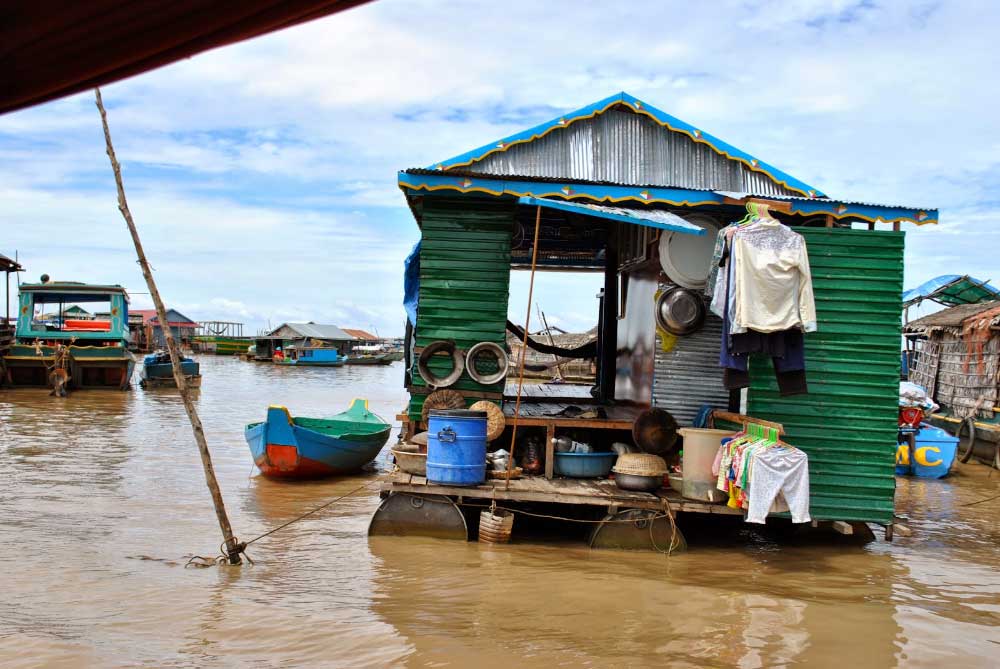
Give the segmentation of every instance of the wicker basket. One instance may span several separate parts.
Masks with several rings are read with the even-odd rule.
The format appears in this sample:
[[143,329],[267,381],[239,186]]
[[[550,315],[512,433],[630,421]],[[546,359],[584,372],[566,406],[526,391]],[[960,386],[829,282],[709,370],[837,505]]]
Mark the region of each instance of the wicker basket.
[[639,476],[662,476],[667,473],[668,469],[665,460],[661,457],[655,455],[643,453],[627,453],[619,456],[612,470],[615,473]]
[[491,543],[508,543],[511,537],[514,515],[509,511],[499,509],[494,510],[485,509],[481,511],[478,538],[480,542]]
[[464,409],[466,405],[464,397],[460,392],[453,390],[446,389],[434,391],[426,397],[423,405],[421,418],[425,425],[428,420],[430,410]]
[[[505,470],[497,470],[487,469],[487,478],[493,479],[506,480],[508,477],[508,472]],[[509,478],[513,480],[518,479],[522,476],[524,470],[520,467],[515,467],[511,470]]]
[[495,403],[485,400],[480,400],[469,407],[470,410],[477,411],[485,411],[487,414],[487,440],[492,441],[498,438],[503,432],[506,426],[506,420],[502,410]]

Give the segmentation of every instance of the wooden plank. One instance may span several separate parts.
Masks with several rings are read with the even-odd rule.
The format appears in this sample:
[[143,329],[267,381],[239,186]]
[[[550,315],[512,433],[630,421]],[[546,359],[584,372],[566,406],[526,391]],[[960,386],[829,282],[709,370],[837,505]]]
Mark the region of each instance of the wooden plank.
[[831,214],[827,214],[825,217],[825,227],[828,228],[833,228],[834,226],[834,218]]
[[718,419],[743,425],[750,422],[767,427],[774,428],[778,430],[779,435],[785,435],[783,425],[779,423],[755,418],[748,415],[718,410],[714,410],[711,415],[712,420]]
[[839,533],[845,535],[853,535],[853,526],[849,523],[842,521],[832,521],[832,528]]

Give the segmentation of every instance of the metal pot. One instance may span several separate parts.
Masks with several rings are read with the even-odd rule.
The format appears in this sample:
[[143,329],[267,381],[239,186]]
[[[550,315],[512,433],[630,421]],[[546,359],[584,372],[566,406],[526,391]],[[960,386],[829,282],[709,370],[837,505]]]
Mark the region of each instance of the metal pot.
[[662,487],[663,479],[662,475],[651,476],[631,474],[615,473],[615,483],[620,489],[633,491],[650,492],[654,491]]
[[674,286],[665,290],[656,301],[655,310],[655,318],[660,328],[669,333],[679,336],[689,335],[701,328],[706,318],[706,309],[703,298],[695,292],[678,286]]

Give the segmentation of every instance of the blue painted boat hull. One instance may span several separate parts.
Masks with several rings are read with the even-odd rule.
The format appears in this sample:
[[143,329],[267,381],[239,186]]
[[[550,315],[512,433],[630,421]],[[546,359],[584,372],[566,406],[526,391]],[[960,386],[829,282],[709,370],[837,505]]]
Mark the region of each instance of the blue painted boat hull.
[[245,430],[245,436],[255,463],[264,475],[271,478],[288,479],[313,479],[355,472],[374,459],[388,440],[391,426],[380,419],[381,423],[365,429],[334,436],[296,424],[286,408],[273,406],[268,409],[267,420],[262,423],[248,425]]

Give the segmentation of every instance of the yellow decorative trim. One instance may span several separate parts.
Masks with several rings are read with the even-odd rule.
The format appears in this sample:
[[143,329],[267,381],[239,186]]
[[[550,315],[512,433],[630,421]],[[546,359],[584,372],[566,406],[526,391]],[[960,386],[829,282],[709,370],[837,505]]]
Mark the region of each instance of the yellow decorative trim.
[[441,164],[437,165],[442,172],[470,165],[498,152],[505,152],[515,145],[527,143],[537,140],[556,130],[565,128],[577,122],[589,119],[604,113],[610,108],[620,104],[628,105],[634,109],[636,113],[643,115],[670,131],[686,135],[694,142],[708,146],[713,151],[729,160],[739,162],[752,171],[764,174],[775,183],[810,198],[815,196],[816,191],[809,191],[792,186],[785,181],[780,180],[765,170],[757,167],[759,161],[755,159],[748,160],[734,156],[716,147],[709,141],[701,138],[702,133],[698,130],[691,132],[674,127],[667,123],[658,119],[639,105],[633,105],[623,100],[615,100],[604,107],[593,112],[567,121],[561,118],[560,122],[539,134],[526,138],[513,141],[509,143],[498,142],[497,147],[465,162],[452,164],[445,168]]

